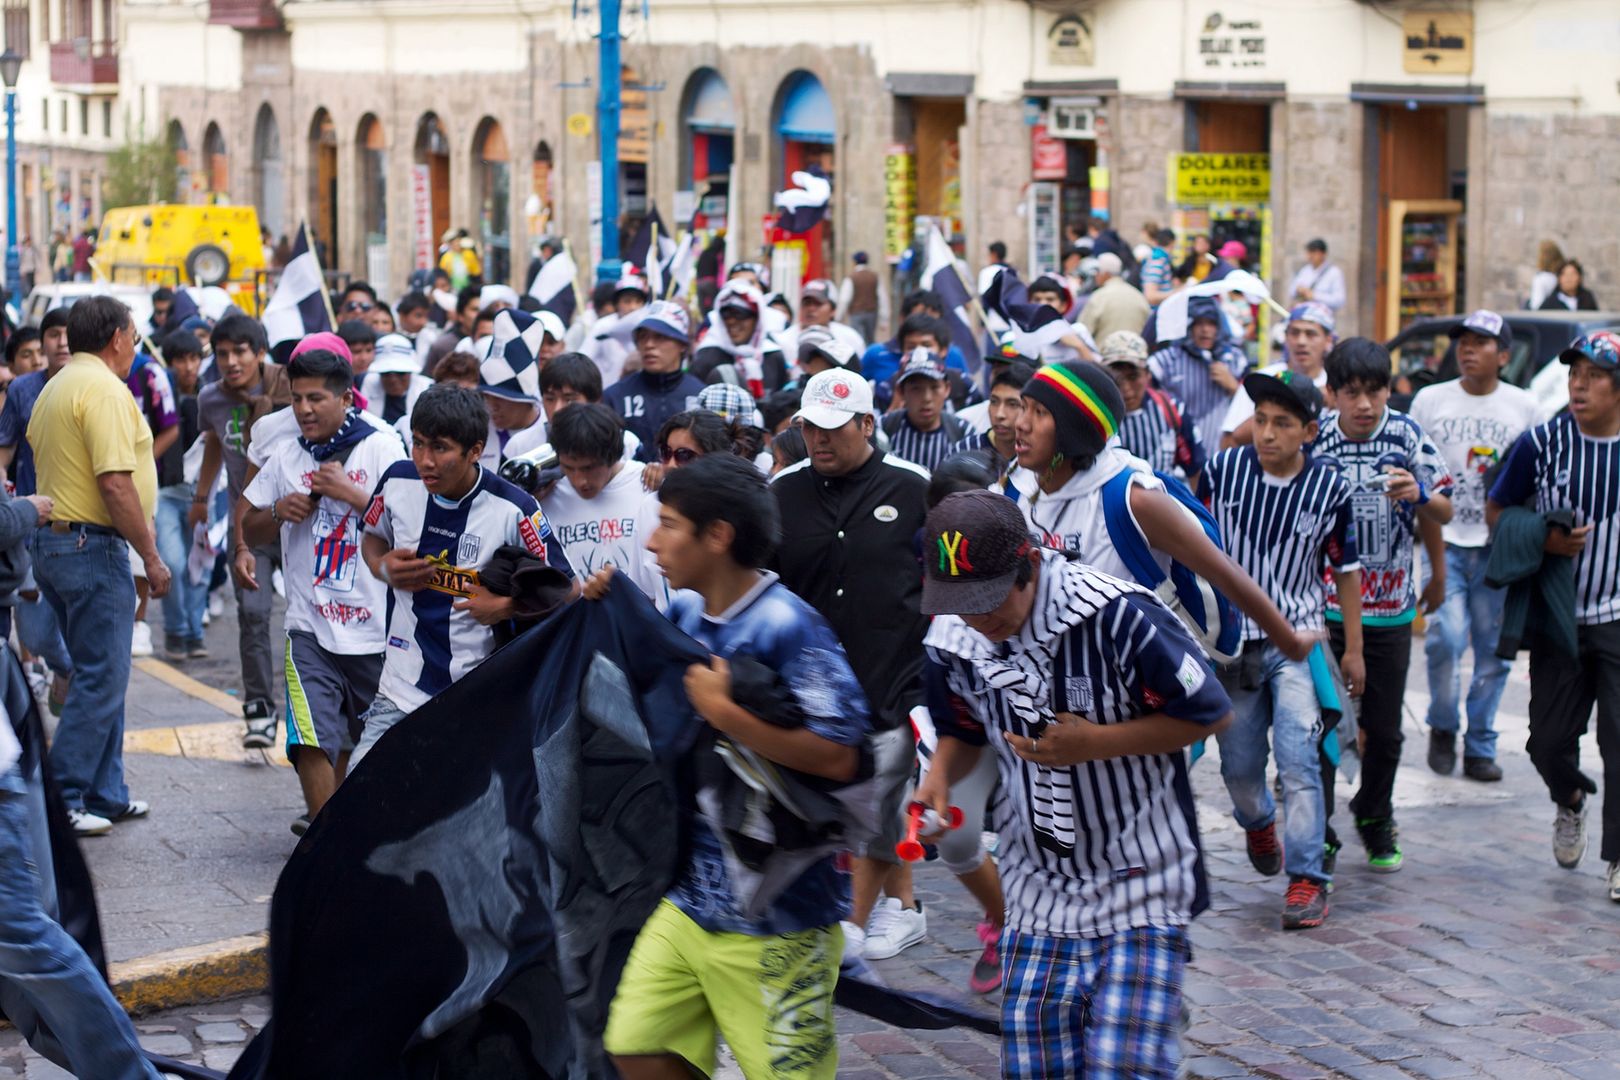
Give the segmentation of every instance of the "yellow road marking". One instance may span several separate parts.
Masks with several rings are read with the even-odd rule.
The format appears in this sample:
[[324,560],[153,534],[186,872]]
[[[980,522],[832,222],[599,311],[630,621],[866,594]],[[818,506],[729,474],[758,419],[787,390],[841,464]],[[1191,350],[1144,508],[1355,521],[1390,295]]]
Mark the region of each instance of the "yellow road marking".
[[156,658],[141,658],[133,661],[134,667],[189,696],[218,708],[234,717],[241,718],[241,702],[236,698],[189,676]]
[[211,760],[231,762],[257,761],[280,766],[289,766],[283,747],[276,746],[266,750],[246,750],[240,746],[244,728],[240,720],[204,723],[125,731],[124,753],[176,756],[197,760]]

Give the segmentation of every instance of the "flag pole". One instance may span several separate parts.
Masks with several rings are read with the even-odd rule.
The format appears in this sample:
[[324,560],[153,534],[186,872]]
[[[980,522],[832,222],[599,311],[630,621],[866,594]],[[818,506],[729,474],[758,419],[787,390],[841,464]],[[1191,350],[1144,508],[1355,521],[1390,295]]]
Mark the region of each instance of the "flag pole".
[[315,262],[320,273],[320,293],[329,318],[329,322],[332,332],[336,332],[339,325],[332,305],[330,292],[325,282],[324,273],[324,268],[321,263],[317,249],[309,232],[307,219],[301,222],[301,228],[305,245]]
[[578,266],[572,255],[570,242],[565,235],[562,239],[563,251],[575,266],[576,272],[571,278],[570,284],[575,296],[576,304],[576,318],[582,318],[588,306],[585,298],[579,286],[577,272]]

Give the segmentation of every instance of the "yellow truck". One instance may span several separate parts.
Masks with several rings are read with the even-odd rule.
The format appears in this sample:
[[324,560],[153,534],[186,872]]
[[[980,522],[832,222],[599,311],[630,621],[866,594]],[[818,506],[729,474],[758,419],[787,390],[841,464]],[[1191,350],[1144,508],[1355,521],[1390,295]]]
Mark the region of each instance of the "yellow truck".
[[242,310],[257,313],[256,279],[267,266],[257,211],[251,206],[187,205],[158,204],[110,209],[105,213],[91,266],[97,279],[117,284],[137,284],[154,288],[163,285],[223,286]]

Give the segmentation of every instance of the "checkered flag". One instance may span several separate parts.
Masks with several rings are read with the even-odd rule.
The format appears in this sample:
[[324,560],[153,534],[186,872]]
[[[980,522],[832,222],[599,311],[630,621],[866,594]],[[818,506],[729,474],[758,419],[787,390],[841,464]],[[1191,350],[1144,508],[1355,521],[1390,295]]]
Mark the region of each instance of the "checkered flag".
[[284,344],[289,347],[310,334],[334,329],[321,266],[309,241],[307,226],[300,227],[290,260],[283,270],[274,292],[265,306],[261,318],[271,348]]
[[504,309],[496,315],[488,351],[480,360],[480,391],[513,400],[540,401],[538,352],[545,334],[543,325],[531,315],[516,309]]

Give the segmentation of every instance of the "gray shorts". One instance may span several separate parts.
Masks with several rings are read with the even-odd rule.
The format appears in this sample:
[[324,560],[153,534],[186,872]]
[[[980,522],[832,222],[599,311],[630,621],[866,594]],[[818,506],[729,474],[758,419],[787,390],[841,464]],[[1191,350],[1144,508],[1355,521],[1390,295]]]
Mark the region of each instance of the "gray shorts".
[[900,863],[894,848],[905,836],[905,809],[913,789],[916,764],[915,735],[909,722],[893,730],[875,733],[870,740],[874,758],[874,778],[877,782],[879,805],[878,831],[861,853],[864,857],[894,864]]
[[380,654],[335,654],[322,648],[313,634],[297,629],[288,631],[285,652],[286,709],[286,742],[290,757],[295,746],[321,750],[334,765],[339,754],[352,750],[361,733],[361,718],[375,696],[384,661]]

